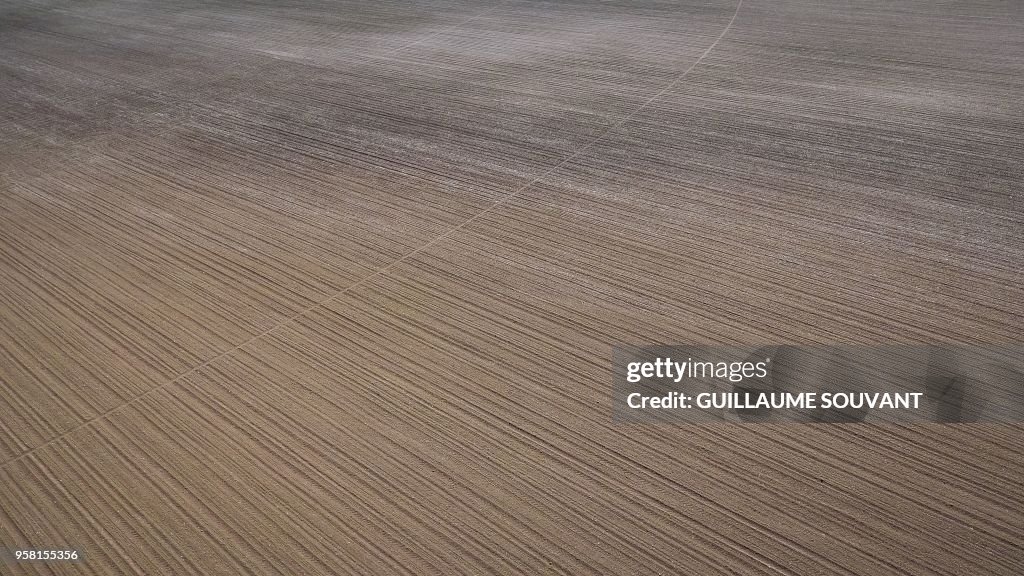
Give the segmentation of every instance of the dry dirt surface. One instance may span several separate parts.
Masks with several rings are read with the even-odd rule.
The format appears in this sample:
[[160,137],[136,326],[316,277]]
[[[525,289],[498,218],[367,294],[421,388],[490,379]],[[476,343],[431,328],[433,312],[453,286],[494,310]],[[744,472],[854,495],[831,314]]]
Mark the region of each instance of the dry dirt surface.
[[0,1],[0,547],[81,550],[81,561],[0,564],[3,574],[531,574],[1020,575],[1024,570],[1024,427],[1008,425],[790,425],[630,426],[611,420],[611,347],[617,343],[1015,343],[1024,331],[1024,3],[1013,0],[404,1],[38,1]]

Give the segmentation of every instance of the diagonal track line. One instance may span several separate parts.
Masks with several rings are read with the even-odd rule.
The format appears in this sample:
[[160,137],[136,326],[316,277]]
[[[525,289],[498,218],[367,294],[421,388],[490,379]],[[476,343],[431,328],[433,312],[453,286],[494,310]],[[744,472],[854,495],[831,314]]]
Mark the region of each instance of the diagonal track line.
[[[147,397],[266,336],[320,308],[375,278],[382,276],[400,264],[434,246],[515,198],[574,159],[582,155],[678,84],[711,53],[732,27],[739,13],[744,0],[739,0],[731,18],[716,38],[689,67],[632,111],[557,163],[515,190],[507,194],[467,219],[393,261],[379,268],[355,282],[245,341],[214,356],[167,381],[152,388],[75,426],[67,431],[0,464],[0,468],[4,468],[42,449],[52,445],[124,408],[135,404]],[[491,8],[467,20],[422,39],[396,48],[395,52],[420,43],[461,25],[477,19],[495,9]]]

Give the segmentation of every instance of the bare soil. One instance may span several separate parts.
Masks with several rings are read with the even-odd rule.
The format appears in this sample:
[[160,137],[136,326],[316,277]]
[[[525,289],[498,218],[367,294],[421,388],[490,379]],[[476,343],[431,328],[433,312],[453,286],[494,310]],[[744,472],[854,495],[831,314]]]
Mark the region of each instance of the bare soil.
[[718,0],[671,2],[399,1],[179,2],[109,1],[0,3],[0,547],[83,550],[82,562],[0,565],[16,574],[914,574],[1017,575],[1024,572],[1024,427],[1006,425],[626,426],[611,420],[611,347],[618,343],[1003,343],[1019,341],[1024,327],[1024,3],[1000,1],[855,0]]

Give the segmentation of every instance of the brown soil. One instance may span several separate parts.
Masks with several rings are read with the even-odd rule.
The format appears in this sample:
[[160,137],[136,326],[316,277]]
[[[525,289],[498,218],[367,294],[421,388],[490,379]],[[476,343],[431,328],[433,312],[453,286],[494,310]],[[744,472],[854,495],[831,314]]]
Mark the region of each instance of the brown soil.
[[627,426],[611,421],[611,347],[617,343],[1013,343],[1024,329],[1024,4],[1013,2],[726,0],[671,2],[325,2],[110,2],[16,2],[0,5],[0,547],[81,549],[83,562],[1,564],[14,574],[1019,574],[1024,572],[1024,427],[995,425]]

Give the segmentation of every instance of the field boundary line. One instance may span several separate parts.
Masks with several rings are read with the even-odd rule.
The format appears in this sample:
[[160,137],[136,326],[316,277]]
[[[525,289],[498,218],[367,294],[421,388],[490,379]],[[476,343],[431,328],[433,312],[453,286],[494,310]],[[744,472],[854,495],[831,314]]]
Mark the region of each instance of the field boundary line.
[[[132,398],[97,415],[46,441],[15,456],[0,464],[0,468],[4,468],[58,442],[122,409],[135,404],[147,397],[199,371],[213,363],[242,349],[258,340],[320,308],[375,278],[385,275],[388,271],[447,238],[514,199],[530,188],[585,152],[619,128],[656,100],[675,87],[711,53],[732,27],[743,4],[743,0],[739,0],[729,21],[716,38],[691,65],[628,114],[608,127],[604,131],[548,169],[513,191],[499,198],[486,207],[457,225],[451,227],[437,236],[324,299],[305,308],[265,330],[181,373],[176,376],[141,393]],[[481,17],[495,10],[491,8],[467,20],[437,32],[418,41],[398,47],[395,52],[422,42]]]

